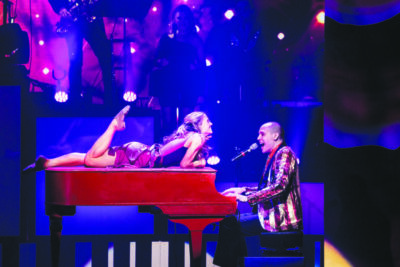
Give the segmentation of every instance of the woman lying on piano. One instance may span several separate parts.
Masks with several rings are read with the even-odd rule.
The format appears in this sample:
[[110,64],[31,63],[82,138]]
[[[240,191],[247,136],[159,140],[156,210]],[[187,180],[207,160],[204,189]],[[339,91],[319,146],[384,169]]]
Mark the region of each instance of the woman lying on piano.
[[111,122],[105,132],[99,137],[91,148],[87,153],[70,153],[56,158],[48,159],[43,156],[39,156],[34,163],[25,168],[23,172],[38,171],[43,170],[47,168],[61,166],[75,166],[84,165],[88,167],[122,167],[129,166],[139,168],[157,168],[173,166],[179,166],[183,168],[201,168],[206,165],[205,154],[207,151],[206,141],[212,136],[211,122],[205,113],[201,112],[192,112],[185,117],[183,124],[178,127],[170,136],[164,137],[164,145],[156,144],[148,146],[138,142],[132,142],[116,147],[110,147],[112,139],[116,131],[120,131],[125,129],[125,123],[124,119],[130,108],[129,104],[117,114]]

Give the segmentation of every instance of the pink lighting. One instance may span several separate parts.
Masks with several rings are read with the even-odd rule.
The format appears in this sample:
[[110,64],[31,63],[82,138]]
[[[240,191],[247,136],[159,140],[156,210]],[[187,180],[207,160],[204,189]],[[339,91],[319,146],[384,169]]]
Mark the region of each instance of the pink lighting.
[[42,73],[45,75],[47,75],[50,71],[46,66],[44,69],[43,67]]
[[317,22],[321,24],[324,24],[325,20],[325,13],[324,11],[320,11],[316,16]]
[[35,18],[39,18],[40,16],[41,15],[37,14],[36,13]]
[[226,19],[231,20],[233,17],[235,15],[233,10],[229,9],[224,13],[224,15]]
[[127,102],[133,102],[135,101],[137,97],[135,93],[132,91],[126,91],[123,96],[123,99]]
[[39,43],[40,46],[43,46],[44,45],[44,41],[42,40],[40,40]]
[[278,32],[277,38],[280,40],[284,39],[285,37],[284,33],[280,32],[279,34]]
[[57,91],[54,96],[55,100],[58,102],[63,103],[67,101],[68,99],[68,94],[66,92],[62,91]]

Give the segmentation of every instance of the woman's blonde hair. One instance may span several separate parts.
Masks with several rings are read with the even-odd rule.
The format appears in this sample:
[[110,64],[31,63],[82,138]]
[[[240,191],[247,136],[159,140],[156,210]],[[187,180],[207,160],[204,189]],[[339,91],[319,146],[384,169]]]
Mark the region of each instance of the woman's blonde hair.
[[187,134],[191,132],[195,132],[200,133],[200,129],[199,127],[202,120],[207,116],[204,112],[196,111],[197,112],[188,113],[190,114],[186,115],[183,122],[171,135],[164,137],[163,141],[164,143],[165,144],[169,142],[178,138],[182,138],[186,137]]

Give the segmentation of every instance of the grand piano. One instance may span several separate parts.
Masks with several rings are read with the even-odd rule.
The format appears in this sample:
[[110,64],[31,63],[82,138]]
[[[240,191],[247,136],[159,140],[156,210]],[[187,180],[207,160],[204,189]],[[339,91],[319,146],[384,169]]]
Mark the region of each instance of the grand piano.
[[135,168],[97,168],[75,167],[56,167],[45,170],[45,201],[46,213],[50,219],[50,233],[52,252],[52,266],[57,267],[59,262],[62,221],[62,216],[75,214],[76,206],[121,206],[125,205],[156,206],[174,222],[180,223],[188,227],[190,234],[191,262],[192,267],[201,265],[202,233],[203,229],[211,223],[220,221],[227,215],[236,213],[237,204],[235,198],[223,196],[216,191],[215,184],[216,171],[212,168],[196,169],[166,168],[155,169]]

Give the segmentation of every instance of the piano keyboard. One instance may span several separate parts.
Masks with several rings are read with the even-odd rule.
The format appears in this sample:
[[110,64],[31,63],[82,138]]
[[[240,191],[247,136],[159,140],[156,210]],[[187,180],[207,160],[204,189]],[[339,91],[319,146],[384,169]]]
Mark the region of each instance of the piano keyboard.
[[[169,267],[169,242],[157,241],[153,241],[151,244],[151,267]],[[96,265],[92,265],[92,242],[75,242],[75,267],[91,267]],[[37,252],[38,254],[37,244],[33,243],[20,244],[20,260],[21,266],[40,266],[41,262],[37,260]],[[140,267],[142,266],[139,262],[138,264],[136,255],[137,251],[137,242],[129,242],[129,267]],[[115,249],[113,243],[109,243],[108,250],[106,251],[97,251],[94,253],[107,253],[106,259],[107,261],[107,265],[102,264],[102,266],[112,267],[116,267],[114,258],[115,256]],[[184,267],[190,267],[190,250],[189,243],[186,242],[184,246]],[[217,266],[212,263],[213,259],[212,255],[208,254],[206,256],[206,267],[213,267]],[[212,247],[210,248],[215,248],[216,242],[211,241],[206,243]]]

